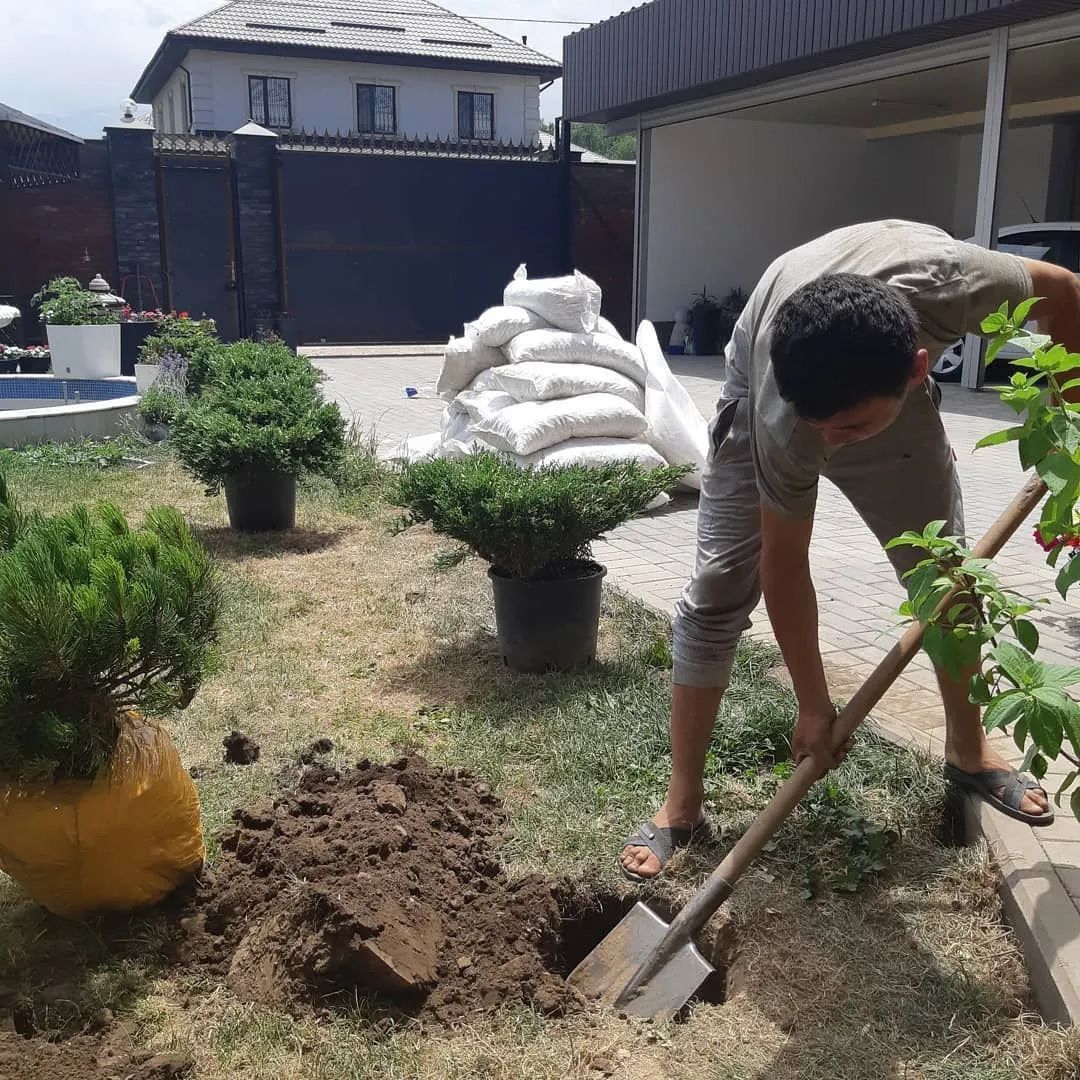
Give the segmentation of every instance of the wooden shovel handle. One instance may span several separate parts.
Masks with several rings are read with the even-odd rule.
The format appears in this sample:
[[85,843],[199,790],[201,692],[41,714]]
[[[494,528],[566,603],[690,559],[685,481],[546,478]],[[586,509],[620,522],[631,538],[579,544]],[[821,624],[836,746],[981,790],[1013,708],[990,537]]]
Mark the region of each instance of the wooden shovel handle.
[[[820,763],[807,758],[795,770],[713,873],[701,890],[691,899],[672,923],[670,934],[673,939],[678,927],[678,944],[684,943],[700,929],[730,895],[736,882],[754,861],[820,776]],[[912,625],[841,711],[835,723],[834,749],[839,750],[897,679],[920,650],[926,624]],[[1047,494],[1046,485],[1033,474],[1024,487],[973,550],[976,557],[994,558]],[[939,606],[938,611],[945,609],[955,600],[960,588],[952,591]]]

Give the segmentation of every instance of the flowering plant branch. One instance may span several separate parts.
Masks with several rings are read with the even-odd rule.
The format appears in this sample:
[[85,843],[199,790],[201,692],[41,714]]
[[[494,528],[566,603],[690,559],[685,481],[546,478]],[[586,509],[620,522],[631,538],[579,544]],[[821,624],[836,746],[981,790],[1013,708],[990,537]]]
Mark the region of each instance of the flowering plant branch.
[[[927,623],[923,646],[933,661],[957,679],[972,671],[969,700],[984,707],[983,722],[987,730],[1010,730],[1018,748],[1025,751],[1024,768],[1043,780],[1051,762],[1063,756],[1074,765],[1055,795],[1058,805],[1069,792],[1073,815],[1080,819],[1080,730],[1080,703],[1068,692],[1080,682],[1080,668],[1044,663],[1034,658],[1040,644],[1039,630],[1027,616],[1049,601],[1030,602],[1000,585],[987,559],[976,559],[960,539],[942,536],[945,522],[933,522],[922,533],[908,532],[892,541],[887,547],[910,546],[926,555],[904,578],[910,598],[899,609],[906,618]],[[1067,394],[1080,386],[1080,356],[1053,342],[1049,336],[1028,330],[1026,324],[1038,297],[1019,304],[1011,313],[1007,304],[984,320],[982,330],[992,338],[987,353],[987,364],[1010,342],[1025,354],[1013,363],[1018,369],[1000,395],[1022,422],[983,438],[977,448],[1017,442],[1023,470],[1035,470],[1049,491],[1034,533],[1051,566],[1058,569],[1056,586],[1063,599],[1080,579],[1080,405],[1068,403]],[[938,613],[938,605],[958,585],[964,598]]]

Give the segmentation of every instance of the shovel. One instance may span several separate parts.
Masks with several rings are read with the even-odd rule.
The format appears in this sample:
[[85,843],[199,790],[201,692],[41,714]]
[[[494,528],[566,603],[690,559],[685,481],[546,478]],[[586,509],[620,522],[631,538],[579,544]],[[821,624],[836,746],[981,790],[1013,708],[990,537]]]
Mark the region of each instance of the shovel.
[[[733,892],[735,884],[820,777],[820,763],[812,758],[802,761],[695,896],[669,925],[641,901],[570,974],[568,981],[587,998],[635,1017],[658,1020],[674,1018],[713,971],[692,940]],[[834,749],[839,751],[920,650],[926,624],[912,625],[843,709],[834,723]],[[1048,492],[1040,479],[1033,476],[975,548],[974,555],[983,558],[994,558]],[[943,600],[938,610],[945,610],[961,591],[958,587]]]

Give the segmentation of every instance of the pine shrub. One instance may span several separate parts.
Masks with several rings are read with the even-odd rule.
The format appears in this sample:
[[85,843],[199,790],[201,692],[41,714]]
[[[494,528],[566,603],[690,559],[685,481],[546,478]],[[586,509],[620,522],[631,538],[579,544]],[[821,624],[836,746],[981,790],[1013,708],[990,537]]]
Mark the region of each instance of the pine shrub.
[[540,579],[564,576],[575,564],[591,558],[591,543],[638,513],[690,471],[689,467],[677,466],[648,470],[636,464],[611,464],[596,469],[577,466],[525,471],[499,455],[484,453],[457,460],[432,460],[405,467],[392,500],[408,512],[404,525],[430,522],[435,531],[458,540],[503,573],[519,578]]
[[304,472],[339,477],[343,466],[345,425],[338,406],[324,401],[319,387],[323,376],[306,360],[281,344],[244,341],[219,349],[210,366],[209,381],[177,419],[170,441],[184,466],[207,486],[208,494],[216,494],[227,477],[249,468],[299,475]]
[[151,509],[142,528],[132,529],[116,506],[104,505],[92,511],[80,505],[54,516],[21,515],[0,479],[0,777],[17,781],[44,781],[94,777],[110,761],[124,713],[134,710],[158,713],[188,705],[212,660],[220,603],[219,584],[207,552],[193,537],[179,512],[169,508]]

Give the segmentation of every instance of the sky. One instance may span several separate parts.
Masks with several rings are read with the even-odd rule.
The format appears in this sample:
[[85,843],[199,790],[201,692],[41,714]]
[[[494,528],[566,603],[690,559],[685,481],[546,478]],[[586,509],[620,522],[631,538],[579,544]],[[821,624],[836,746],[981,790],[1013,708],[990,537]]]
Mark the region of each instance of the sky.
[[[97,137],[105,124],[120,119],[123,104],[167,30],[221,5],[218,0],[3,0],[4,15],[0,37],[0,101],[81,136]],[[637,5],[638,0],[442,0],[442,5],[466,16],[527,16],[534,19],[600,20]],[[561,60],[563,36],[576,27],[515,22],[485,22],[493,30],[516,39],[527,33],[531,47]],[[542,99],[543,118],[551,120],[560,114],[562,84],[556,84]]]

